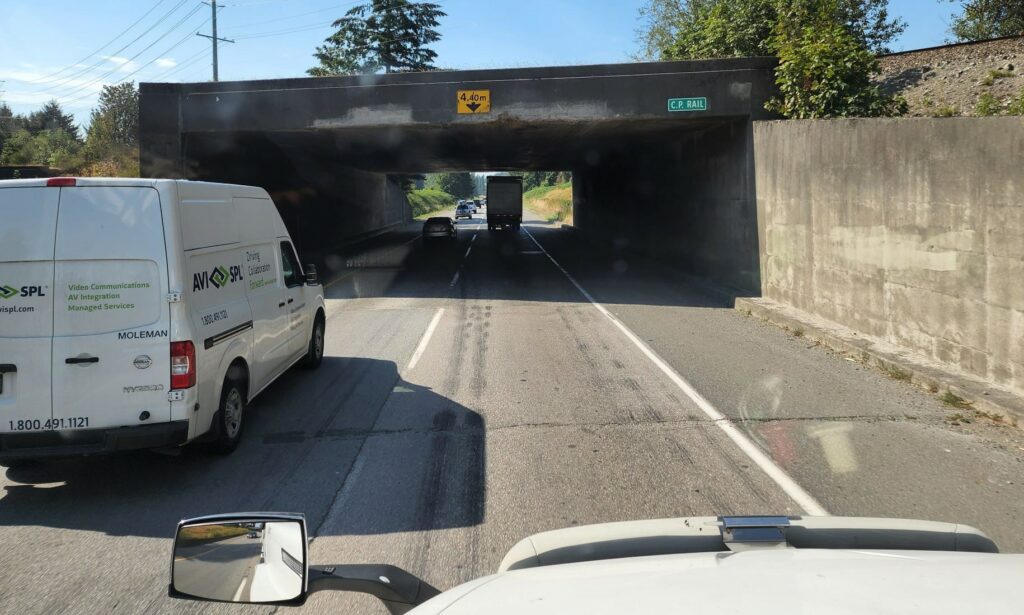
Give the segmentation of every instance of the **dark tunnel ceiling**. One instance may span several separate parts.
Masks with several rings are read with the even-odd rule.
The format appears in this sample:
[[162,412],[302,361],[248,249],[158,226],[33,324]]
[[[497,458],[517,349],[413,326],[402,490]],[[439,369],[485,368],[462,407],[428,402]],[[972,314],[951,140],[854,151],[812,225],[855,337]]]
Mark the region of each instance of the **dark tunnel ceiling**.
[[447,171],[526,170],[568,169],[611,151],[628,152],[635,149],[663,146],[684,141],[686,137],[728,123],[745,124],[749,118],[701,120],[649,119],[651,118],[592,122],[492,122],[394,127],[390,126],[269,132],[191,133],[186,135],[186,148],[201,162],[202,152],[223,151],[256,153],[261,148],[287,156],[292,164],[331,161],[335,164],[379,172],[410,173]]

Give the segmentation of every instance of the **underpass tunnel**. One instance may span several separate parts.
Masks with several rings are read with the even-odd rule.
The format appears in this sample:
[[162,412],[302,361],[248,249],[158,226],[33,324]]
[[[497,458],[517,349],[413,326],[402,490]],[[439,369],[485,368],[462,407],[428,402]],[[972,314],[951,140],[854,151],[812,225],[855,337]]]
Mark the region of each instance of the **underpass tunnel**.
[[403,186],[409,177],[431,172],[569,170],[573,175],[573,226],[594,242],[596,248],[643,254],[741,292],[756,292],[759,287],[758,254],[750,120],[742,117],[729,120],[558,122],[495,121],[465,125],[381,127],[264,132],[187,133],[183,136],[184,174],[187,178],[261,185],[272,195],[304,258],[322,264],[342,245],[367,235],[412,221]]

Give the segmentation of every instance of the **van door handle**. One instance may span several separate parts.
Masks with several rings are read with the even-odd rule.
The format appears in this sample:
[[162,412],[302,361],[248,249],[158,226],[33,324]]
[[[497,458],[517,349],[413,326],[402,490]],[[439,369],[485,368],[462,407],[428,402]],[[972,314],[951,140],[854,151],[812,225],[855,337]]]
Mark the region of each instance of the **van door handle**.
[[290,304],[294,302],[294,298],[289,298],[287,301],[288,304]]
[[65,359],[65,364],[87,364],[98,363],[99,359],[98,357],[70,357]]
[[284,302],[280,302],[278,305],[280,309],[280,307],[283,307],[287,304]]

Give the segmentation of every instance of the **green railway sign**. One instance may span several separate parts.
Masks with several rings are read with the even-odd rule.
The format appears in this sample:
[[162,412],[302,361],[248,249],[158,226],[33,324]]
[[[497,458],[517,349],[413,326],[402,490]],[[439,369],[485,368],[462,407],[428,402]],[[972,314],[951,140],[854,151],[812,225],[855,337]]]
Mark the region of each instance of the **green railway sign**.
[[706,97],[693,97],[689,98],[670,98],[667,102],[668,112],[675,112],[706,111],[708,107]]

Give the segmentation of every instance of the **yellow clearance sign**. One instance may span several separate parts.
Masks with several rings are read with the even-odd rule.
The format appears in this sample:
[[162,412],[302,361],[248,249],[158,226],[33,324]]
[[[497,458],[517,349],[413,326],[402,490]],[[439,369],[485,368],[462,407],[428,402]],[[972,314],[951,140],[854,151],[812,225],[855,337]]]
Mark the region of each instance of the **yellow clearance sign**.
[[457,90],[457,110],[458,114],[472,114],[489,113],[491,106],[490,90]]

